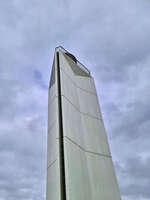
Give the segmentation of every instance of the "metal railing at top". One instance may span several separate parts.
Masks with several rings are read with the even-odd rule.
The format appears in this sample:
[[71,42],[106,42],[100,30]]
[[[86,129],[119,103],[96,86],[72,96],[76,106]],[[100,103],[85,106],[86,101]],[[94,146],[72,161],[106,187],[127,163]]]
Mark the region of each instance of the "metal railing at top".
[[[77,60],[77,65],[86,72],[90,75],[90,71],[81,63]],[[70,52],[69,52],[61,46],[59,46],[54,49],[57,51],[59,51],[60,50],[64,52],[65,53],[69,53],[70,55]]]

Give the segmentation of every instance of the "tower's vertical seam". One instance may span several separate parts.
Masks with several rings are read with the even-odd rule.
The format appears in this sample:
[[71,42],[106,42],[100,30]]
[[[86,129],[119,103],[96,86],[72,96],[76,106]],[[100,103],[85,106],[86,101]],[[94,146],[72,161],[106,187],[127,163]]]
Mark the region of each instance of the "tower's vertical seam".
[[63,120],[62,105],[61,88],[61,84],[60,67],[59,56],[59,52],[56,53],[57,57],[57,72],[58,88],[58,112],[59,128],[59,153],[60,159],[59,157],[60,161],[60,182],[61,186],[60,184],[61,192],[61,200],[66,200],[66,189],[65,172],[65,162],[64,158],[65,158],[64,152],[64,148],[63,131]]

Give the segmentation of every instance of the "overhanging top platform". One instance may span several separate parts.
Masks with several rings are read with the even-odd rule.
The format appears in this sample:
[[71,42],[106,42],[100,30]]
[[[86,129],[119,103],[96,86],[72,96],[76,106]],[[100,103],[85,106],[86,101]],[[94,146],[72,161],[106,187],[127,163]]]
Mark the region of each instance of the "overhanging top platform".
[[59,46],[55,48],[56,53],[57,52],[61,51],[67,55],[71,58],[72,58],[72,59],[77,65],[77,66],[83,70],[90,75],[90,71],[81,63],[77,60],[75,56],[70,53],[61,46]]

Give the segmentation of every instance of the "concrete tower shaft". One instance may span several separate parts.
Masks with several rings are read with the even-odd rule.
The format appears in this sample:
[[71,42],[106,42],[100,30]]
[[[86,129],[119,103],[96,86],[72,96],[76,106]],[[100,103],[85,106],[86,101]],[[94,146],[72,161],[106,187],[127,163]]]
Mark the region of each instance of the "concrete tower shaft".
[[47,200],[120,200],[120,195],[112,161],[111,155],[100,109],[99,105],[93,77],[91,75],[88,69],[83,66],[74,56],[61,47],[55,49],[55,53],[51,76],[49,89],[48,110],[48,141],[47,164]]

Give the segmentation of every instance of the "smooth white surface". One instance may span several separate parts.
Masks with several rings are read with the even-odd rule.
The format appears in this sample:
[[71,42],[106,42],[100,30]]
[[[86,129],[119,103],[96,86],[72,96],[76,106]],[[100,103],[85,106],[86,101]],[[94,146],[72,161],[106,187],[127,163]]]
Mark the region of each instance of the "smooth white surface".
[[109,147],[107,140],[107,138],[104,127],[102,120],[98,120],[85,115],[82,115],[82,125],[84,129],[84,138],[85,148],[86,150],[98,153],[103,154],[110,156],[110,152]]
[[59,179],[60,181],[59,176],[59,164],[58,159],[49,169],[48,167],[47,174],[47,184],[46,199],[49,200],[61,200],[60,195],[60,183]]
[[82,200],[86,199],[87,200],[92,199],[90,184],[90,182],[88,170],[88,166],[87,164],[85,155],[81,153],[81,152],[80,148],[73,148],[71,143],[66,140],[65,138],[65,143],[64,141],[65,147],[65,153],[66,173],[66,177],[67,195],[67,199],[70,200]]
[[78,87],[82,88],[82,89],[87,91],[91,93],[96,95],[95,85],[94,87],[93,83],[93,78],[89,77],[86,77],[86,78],[82,76],[75,76],[75,80]]
[[66,172],[67,174],[66,178],[67,190],[67,195],[68,199],[77,200],[75,199],[83,200],[81,199],[92,200],[107,200],[105,199],[112,200],[120,200],[120,196],[118,188],[116,187],[117,185],[116,178],[114,172],[111,158],[101,156],[90,153],[85,152],[77,146],[65,138],[65,147],[66,163]]
[[89,115],[96,118],[100,119],[102,118],[100,112],[98,103],[97,98],[96,96],[82,90],[78,89],[78,94],[80,107],[80,111]]
[[82,146],[86,146],[84,144],[84,130],[82,125],[82,121],[80,112],[69,102],[68,101],[65,97],[62,97],[63,109],[63,122],[64,136],[66,136],[68,137],[78,144]]
[[68,137],[76,143],[84,148],[85,150],[103,154],[110,155],[109,147],[107,141],[107,139],[102,121],[81,113],[64,97],[62,97],[63,107],[63,120],[64,136]]
[[47,151],[47,167],[57,159],[59,155],[57,154],[59,154],[58,150],[59,150],[58,148],[59,144],[57,139],[58,135],[57,137],[58,129],[58,124],[55,122],[53,126],[52,126],[48,132],[48,138],[47,136],[48,143],[48,147],[49,147]]
[[72,104],[80,110],[78,97],[78,93],[75,83],[73,83],[69,77],[70,76],[68,76],[61,70],[61,94],[67,98]]
[[58,116],[57,112],[58,114],[58,107],[57,103],[58,101],[58,97],[54,97],[51,102],[49,99],[48,112],[48,130],[52,127],[50,126],[54,126],[52,125],[57,121],[58,122],[57,114]]
[[[58,115],[58,105],[57,84],[56,71],[57,69],[55,64],[55,82],[49,90],[48,103],[48,126],[47,145],[47,183],[46,196],[46,200],[61,200],[60,189],[60,171],[59,152],[59,142],[58,137],[59,139],[59,133],[58,128],[59,130]],[[56,65],[56,61],[55,59],[55,63]],[[55,55],[55,57],[54,60],[56,57]]]

